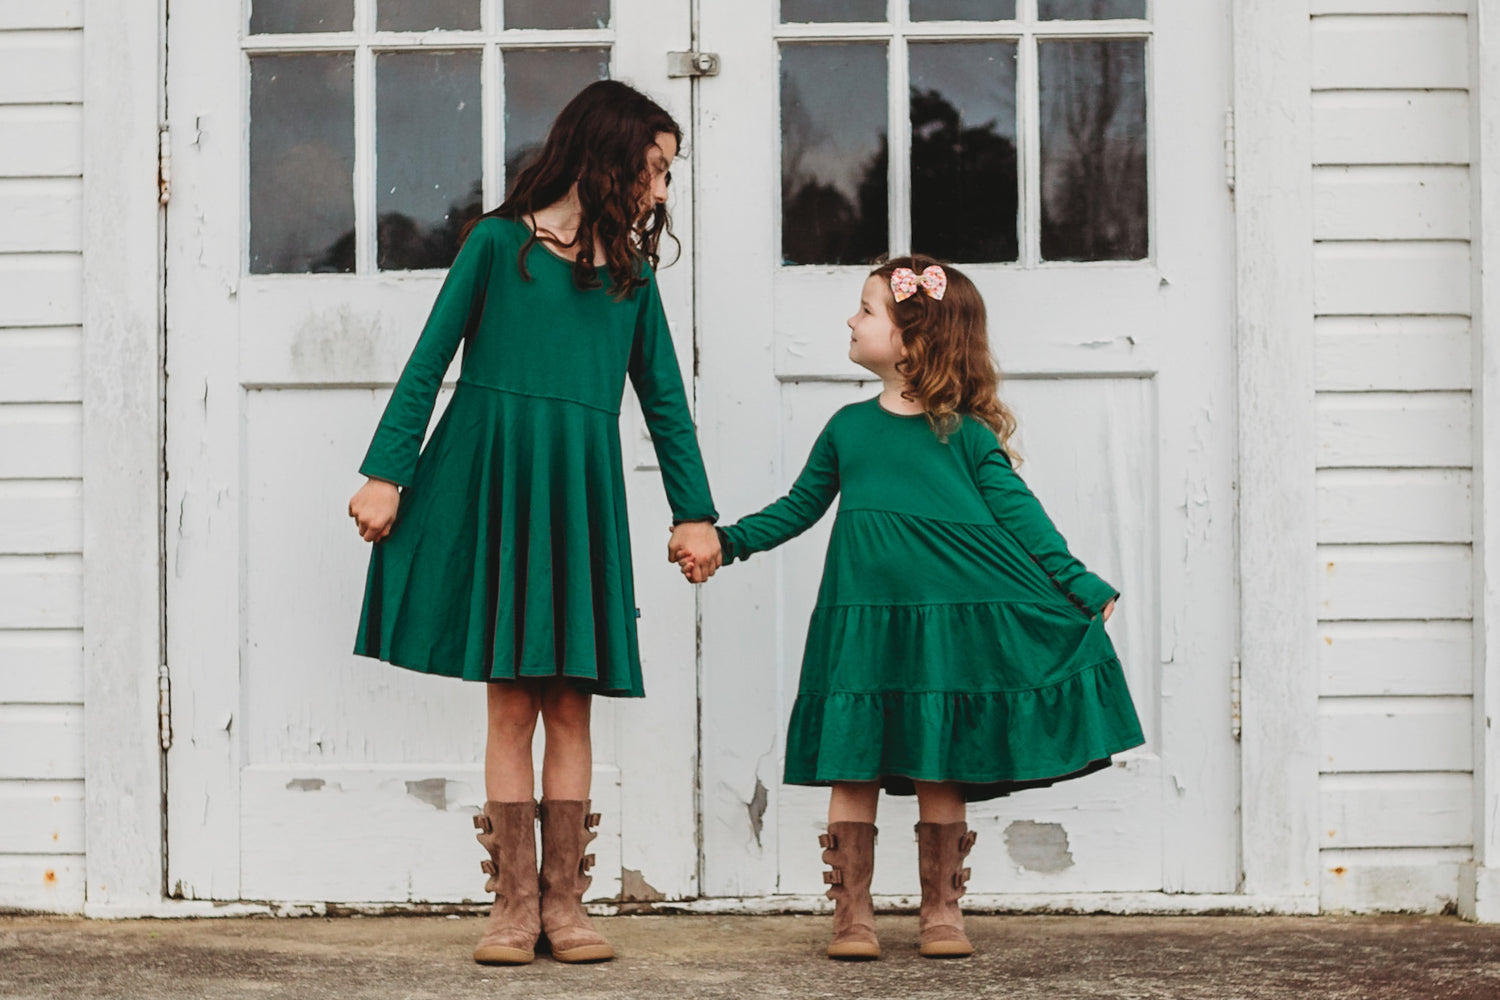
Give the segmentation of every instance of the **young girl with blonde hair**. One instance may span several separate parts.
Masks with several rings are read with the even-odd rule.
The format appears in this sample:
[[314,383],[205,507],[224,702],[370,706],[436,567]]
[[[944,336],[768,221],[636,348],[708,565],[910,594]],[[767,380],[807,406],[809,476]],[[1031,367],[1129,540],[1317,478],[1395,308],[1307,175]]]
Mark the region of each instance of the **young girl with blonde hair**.
[[[1104,626],[1119,594],[1076,559],[1014,468],[1009,441],[1016,421],[997,395],[998,374],[988,343],[984,302],[970,280],[956,269],[923,256],[895,258],[868,275],[851,327],[850,358],[882,379],[880,396],[840,409],[828,423],[788,495],[719,532],[726,563],[774,548],[808,529],[840,497],[789,726],[784,779],[789,784],[831,786],[828,830],[820,839],[835,911],[830,958],[866,959],[879,957],[871,893],[878,793],[916,794],[919,803],[920,953],[931,958],[971,954],[959,904],[969,873],[963,862],[976,837],[966,826],[966,804],[1091,773],[1143,739],[1122,670]],[[702,573],[686,548],[674,553],[685,574]]]

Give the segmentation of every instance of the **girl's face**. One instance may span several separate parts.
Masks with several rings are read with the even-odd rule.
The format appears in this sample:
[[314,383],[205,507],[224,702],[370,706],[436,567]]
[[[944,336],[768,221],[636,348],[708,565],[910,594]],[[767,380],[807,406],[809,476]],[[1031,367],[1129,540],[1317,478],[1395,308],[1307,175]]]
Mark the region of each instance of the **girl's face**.
[[907,356],[900,332],[891,318],[890,308],[894,303],[887,283],[878,275],[872,275],[864,282],[858,311],[846,321],[852,333],[849,359],[885,379],[896,376],[896,365]]
[[640,214],[643,219],[651,214],[657,206],[667,201],[671,165],[678,151],[677,141],[671,133],[661,132],[656,135],[654,143],[647,151],[647,171],[643,180],[643,190],[640,207]]

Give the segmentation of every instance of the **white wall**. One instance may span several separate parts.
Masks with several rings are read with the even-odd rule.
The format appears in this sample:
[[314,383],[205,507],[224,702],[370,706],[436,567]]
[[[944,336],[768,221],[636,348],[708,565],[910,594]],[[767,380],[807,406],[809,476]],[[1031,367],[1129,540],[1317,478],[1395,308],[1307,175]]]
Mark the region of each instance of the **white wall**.
[[82,113],[83,69],[82,0],[30,3],[0,0],[0,907],[51,910],[80,910],[84,895],[82,551]]
[[1466,0],[1314,0],[1312,73],[1319,610],[1320,893],[1325,909],[1439,911],[1456,900],[1459,866],[1471,856],[1473,838],[1472,517],[1469,27]]

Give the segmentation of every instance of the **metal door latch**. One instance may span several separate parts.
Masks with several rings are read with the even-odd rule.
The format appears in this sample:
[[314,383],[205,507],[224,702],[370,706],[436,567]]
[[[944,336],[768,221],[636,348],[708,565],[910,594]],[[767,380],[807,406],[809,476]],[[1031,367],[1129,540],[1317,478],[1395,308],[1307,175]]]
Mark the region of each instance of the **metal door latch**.
[[720,68],[720,56],[716,53],[688,51],[686,52],[667,52],[668,64],[668,76],[672,78],[691,77],[705,77],[718,75]]

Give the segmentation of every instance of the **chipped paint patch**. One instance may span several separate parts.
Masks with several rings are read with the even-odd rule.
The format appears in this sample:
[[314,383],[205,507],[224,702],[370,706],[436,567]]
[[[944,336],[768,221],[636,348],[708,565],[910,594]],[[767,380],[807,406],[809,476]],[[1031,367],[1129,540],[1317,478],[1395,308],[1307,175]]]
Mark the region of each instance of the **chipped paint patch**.
[[750,800],[747,805],[751,827],[757,846],[762,847],[762,834],[764,815],[768,805],[768,791],[757,775],[754,791]]
[[621,900],[629,902],[651,902],[665,900],[667,896],[645,881],[641,871],[622,867],[621,884]]
[[303,778],[289,780],[286,785],[287,791],[307,791],[309,792],[322,790],[326,784],[325,780],[320,778]]
[[1064,827],[1057,823],[1042,823],[1026,820],[1012,821],[1005,831],[1005,840],[1010,858],[1023,869],[1046,873],[1057,873],[1073,866],[1075,862],[1070,852],[1068,838]]
[[447,790],[447,778],[430,778],[405,782],[406,793],[440,811],[445,811],[448,805]]

